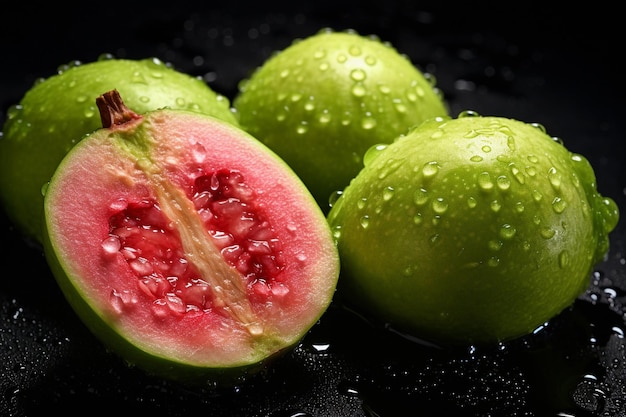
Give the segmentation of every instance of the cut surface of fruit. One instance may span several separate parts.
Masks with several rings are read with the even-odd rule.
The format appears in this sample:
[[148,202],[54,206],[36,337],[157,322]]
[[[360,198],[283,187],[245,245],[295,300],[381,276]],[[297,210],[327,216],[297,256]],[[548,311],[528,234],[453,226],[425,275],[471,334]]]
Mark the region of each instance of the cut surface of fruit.
[[164,109],[140,116],[131,112],[112,125],[87,137],[65,158],[52,179],[45,198],[47,232],[45,248],[51,267],[69,301],[91,329],[124,358],[150,371],[171,376],[195,370],[200,373],[254,366],[294,345],[313,326],[331,302],[338,276],[338,256],[326,220],[308,191],[287,165],[251,136],[232,125],[210,117],[189,112]]
[[95,102],[96,98],[105,92],[114,89],[120,91],[127,105],[138,113],[163,108],[183,109],[211,115],[232,123],[237,124],[227,99],[214,91],[202,80],[176,70],[157,59],[114,59],[104,55],[100,60],[86,63],[74,63],[60,68],[58,73],[48,78],[39,80],[25,94],[20,101],[7,112],[7,119],[3,127],[3,138],[0,142],[0,200],[9,217],[24,235],[36,243],[41,243],[43,211],[43,193],[50,178],[61,160],[69,150],[87,134],[101,127],[98,111]]

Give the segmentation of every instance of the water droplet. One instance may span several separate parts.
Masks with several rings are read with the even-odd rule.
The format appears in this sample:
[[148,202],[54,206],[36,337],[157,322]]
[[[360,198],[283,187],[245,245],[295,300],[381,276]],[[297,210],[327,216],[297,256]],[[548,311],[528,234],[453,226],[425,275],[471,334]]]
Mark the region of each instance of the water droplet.
[[515,139],[511,136],[510,135],[507,139],[507,147],[512,151],[516,151],[516,146]]
[[335,226],[332,231],[332,235],[335,242],[336,242],[341,238],[342,230],[341,226]]
[[532,163],[537,163],[538,161],[538,157],[534,155],[533,156],[532,154],[527,156],[528,161]]
[[518,213],[522,213],[525,209],[525,208],[524,204],[520,201],[519,200],[516,204],[515,202],[515,209]]
[[502,205],[498,200],[494,200],[490,203],[490,207],[493,212],[499,212],[502,207]]
[[493,251],[498,251],[502,248],[503,244],[503,242],[499,240],[490,240],[488,243],[488,248]]
[[548,172],[548,177],[549,181],[551,184],[555,189],[559,189],[561,185],[561,176],[560,174],[555,167],[551,167],[549,171]]
[[494,185],[491,179],[489,172],[483,171],[485,172],[481,172],[478,176],[478,184],[480,188],[486,191],[493,189]]
[[369,222],[370,220],[368,215],[367,215],[360,217],[360,224],[362,228],[367,229],[369,225]]
[[198,142],[197,142],[192,145],[192,157],[195,163],[201,163],[205,161],[207,152],[206,153],[206,149],[202,143]]
[[413,220],[414,224],[418,225],[422,223],[423,221],[423,217],[421,213],[422,212],[418,212],[413,216]]
[[487,265],[491,267],[495,267],[499,265],[500,261],[500,260],[498,257],[494,256],[490,258],[489,258],[487,262]]
[[296,127],[296,133],[300,135],[301,135],[306,133],[308,129],[306,122],[307,121],[302,121],[300,125]]
[[375,65],[377,63],[377,59],[373,56],[369,55],[367,55],[364,60],[365,60],[366,64],[370,65],[371,66]]
[[356,97],[362,97],[366,95],[366,89],[363,84],[359,83],[358,83],[354,85],[351,90],[352,94]]
[[516,167],[515,166],[511,166],[511,172],[513,176],[520,184],[524,184],[525,182],[525,177],[523,173]]
[[502,175],[497,177],[496,182],[498,188],[504,191],[509,189],[511,184],[509,179],[506,176]]
[[102,241],[101,245],[103,250],[106,255],[111,255],[119,252],[120,248],[121,248],[121,244],[120,240],[118,236],[110,236],[108,237]]
[[465,111],[461,111],[458,115],[458,118],[473,117],[479,117],[480,115],[478,112],[470,110],[463,110]]
[[362,210],[363,209],[367,206],[367,201],[368,201],[367,197],[363,197],[358,200],[357,201],[357,207]]
[[349,54],[353,56],[358,56],[362,53],[360,47],[356,45],[352,45],[349,49]]
[[436,130],[431,136],[432,139],[438,139],[442,137],[443,137],[444,132],[441,130]]
[[434,212],[440,214],[442,214],[446,212],[448,208],[448,204],[443,197],[438,197],[433,201],[432,206]]
[[414,203],[419,206],[421,206],[427,203],[429,198],[427,189],[421,188],[417,190],[416,190],[414,194]]
[[368,117],[370,116],[363,118],[361,122],[361,127],[366,130],[370,130],[376,127],[376,120],[372,117]]
[[327,109],[324,109],[318,119],[318,121],[322,124],[328,124],[331,120],[332,119],[330,113]]
[[542,132],[542,133],[546,133],[546,129],[545,128],[542,124],[538,123],[530,123],[530,125],[536,128]]
[[506,240],[508,240],[514,237],[516,233],[516,228],[512,226],[509,224],[503,224],[500,229],[499,233],[500,237]]
[[355,81],[361,81],[365,80],[366,76],[366,72],[360,69],[353,69],[350,74],[350,78]]
[[491,152],[491,147],[487,145],[485,145],[481,148],[483,152],[487,153]]
[[387,186],[383,191],[383,200],[385,201],[389,201],[393,196],[395,191],[393,187]]
[[346,55],[342,54],[338,54],[336,58],[337,62],[341,64],[346,62],[347,60],[347,59]]
[[568,204],[563,199],[559,197],[555,197],[552,203],[552,207],[555,213],[559,214],[563,212]]
[[436,161],[432,161],[427,163],[422,167],[422,174],[423,174],[425,178],[431,178],[435,176],[438,173],[439,169],[438,163]]
[[550,239],[555,236],[556,232],[554,229],[547,227],[543,227],[540,231],[540,235],[545,239]]
[[542,193],[538,190],[534,189],[531,193],[534,200],[538,202],[543,198],[543,197]]
[[475,208],[477,205],[477,200],[473,197],[469,197],[467,200],[468,207],[471,208]]
[[475,162],[479,162],[483,161],[483,157],[478,155],[475,155],[470,158],[470,161]]
[[560,267],[562,268],[566,268],[569,264],[569,254],[567,250],[563,250],[559,255],[558,258],[558,262]]
[[364,166],[368,166],[380,153],[386,149],[388,145],[386,144],[376,144],[378,145],[371,146],[365,153],[363,157],[363,160]]

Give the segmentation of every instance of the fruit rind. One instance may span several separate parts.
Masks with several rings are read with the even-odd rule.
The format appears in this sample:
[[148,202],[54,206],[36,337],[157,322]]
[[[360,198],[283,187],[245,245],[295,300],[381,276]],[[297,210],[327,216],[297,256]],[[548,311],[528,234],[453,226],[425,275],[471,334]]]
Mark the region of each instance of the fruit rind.
[[434,79],[421,72],[406,56],[401,54],[392,46],[376,37],[363,36],[353,31],[337,31],[326,29],[306,38],[296,40],[288,47],[274,54],[240,84],[240,91],[232,103],[241,126],[280,155],[301,177],[325,212],[328,210],[328,202],[334,193],[343,189],[362,167],[362,155],[369,147],[378,143],[388,143],[414,125],[430,117],[447,115],[447,108],[441,93],[434,85]]
[[58,73],[45,79],[40,79],[27,91],[18,104],[8,111],[0,147],[0,200],[10,220],[27,239],[37,245],[41,245],[43,210],[43,195],[46,185],[60,161],[71,148],[87,134],[101,127],[95,100],[98,95],[117,88],[125,98],[126,104],[139,113],[164,107],[185,109],[209,114],[237,125],[227,99],[214,91],[200,79],[174,69],[156,58],[135,60],[119,59],[104,56],[97,61],[73,64],[60,68]]
[[366,158],[366,166],[344,191],[328,216],[341,255],[342,269],[338,294],[340,298],[382,321],[429,340],[441,343],[491,343],[515,338],[529,333],[568,307],[587,288],[592,267],[606,254],[609,233],[617,222],[617,205],[597,192],[590,164],[583,156],[571,153],[536,126],[502,117],[466,117],[457,119],[441,118],[427,121],[381,150],[373,150]]

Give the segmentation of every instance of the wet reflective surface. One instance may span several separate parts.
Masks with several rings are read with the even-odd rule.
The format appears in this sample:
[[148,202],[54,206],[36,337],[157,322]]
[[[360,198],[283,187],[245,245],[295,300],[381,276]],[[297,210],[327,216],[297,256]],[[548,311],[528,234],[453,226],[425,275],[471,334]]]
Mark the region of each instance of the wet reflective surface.
[[[192,388],[148,376],[108,353],[77,319],[54,282],[39,249],[24,242],[3,216],[0,225],[5,271],[0,290],[0,414],[10,416],[40,415],[45,412],[139,411],[156,415],[178,416],[198,412],[213,416],[323,417],[328,416],[462,415],[473,416],[618,416],[626,414],[626,232],[623,219],[612,234],[609,254],[590,277],[589,290],[569,309],[529,336],[498,346],[439,349],[367,321],[336,302],[299,345],[264,372],[233,388]],[[569,21],[556,9],[504,6],[485,16],[488,10],[469,6],[461,10],[442,6],[418,7],[407,1],[387,4],[319,2],[282,9],[271,4],[215,9],[183,1],[175,9],[105,10],[96,16],[65,16],[54,22],[42,11],[3,27],[0,55],[5,58],[0,79],[0,119],[37,78],[52,75],[58,67],[74,60],[89,62],[105,52],[121,58],[158,57],[180,70],[203,78],[213,89],[233,100],[239,82],[274,51],[284,48],[296,38],[311,35],[322,28],[351,29],[389,41],[423,70],[433,74],[454,115],[466,110],[542,123],[550,135],[560,137],[569,149],[586,156],[595,169],[599,191],[626,210],[626,174],[622,127],[624,80],[612,63],[616,46],[610,12],[601,8],[575,12]],[[605,22],[592,32],[588,22]]]

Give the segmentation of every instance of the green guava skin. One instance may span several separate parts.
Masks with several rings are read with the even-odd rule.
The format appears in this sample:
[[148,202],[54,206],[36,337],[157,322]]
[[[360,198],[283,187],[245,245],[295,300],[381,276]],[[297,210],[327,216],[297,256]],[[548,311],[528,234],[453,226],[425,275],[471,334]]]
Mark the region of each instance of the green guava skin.
[[0,200],[9,218],[25,236],[29,240],[36,244],[41,244],[43,221],[43,193],[47,183],[61,160],[72,147],[86,135],[102,126],[95,100],[101,94],[116,88],[125,98],[126,103],[138,113],[165,107],[190,110],[208,114],[237,125],[228,100],[208,87],[202,80],[176,70],[157,59],[132,60],[104,57],[97,61],[64,67],[57,74],[37,82],[7,114],[7,119],[3,127],[3,137],[0,141]]
[[434,85],[434,78],[429,78],[393,47],[377,38],[362,36],[352,31],[339,32],[330,30],[323,30],[312,36],[297,40],[285,49],[271,56],[247,79],[240,84],[240,91],[232,103],[241,126],[276,152],[297,172],[326,214],[329,209],[329,200],[335,192],[342,190],[362,167],[362,156],[367,149],[376,143],[388,143],[415,124],[431,117],[447,115],[447,109],[441,93]]
[[365,157],[366,165],[333,206],[328,216],[339,250],[342,270],[338,293],[340,298],[376,319],[420,338],[444,345],[496,343],[528,334],[564,310],[587,288],[593,266],[605,256],[609,246],[608,234],[616,225],[619,215],[616,202],[597,193],[594,170],[583,156],[570,152],[563,145],[546,134],[543,127],[500,117],[476,117],[438,118],[425,122],[388,146],[372,148]]

